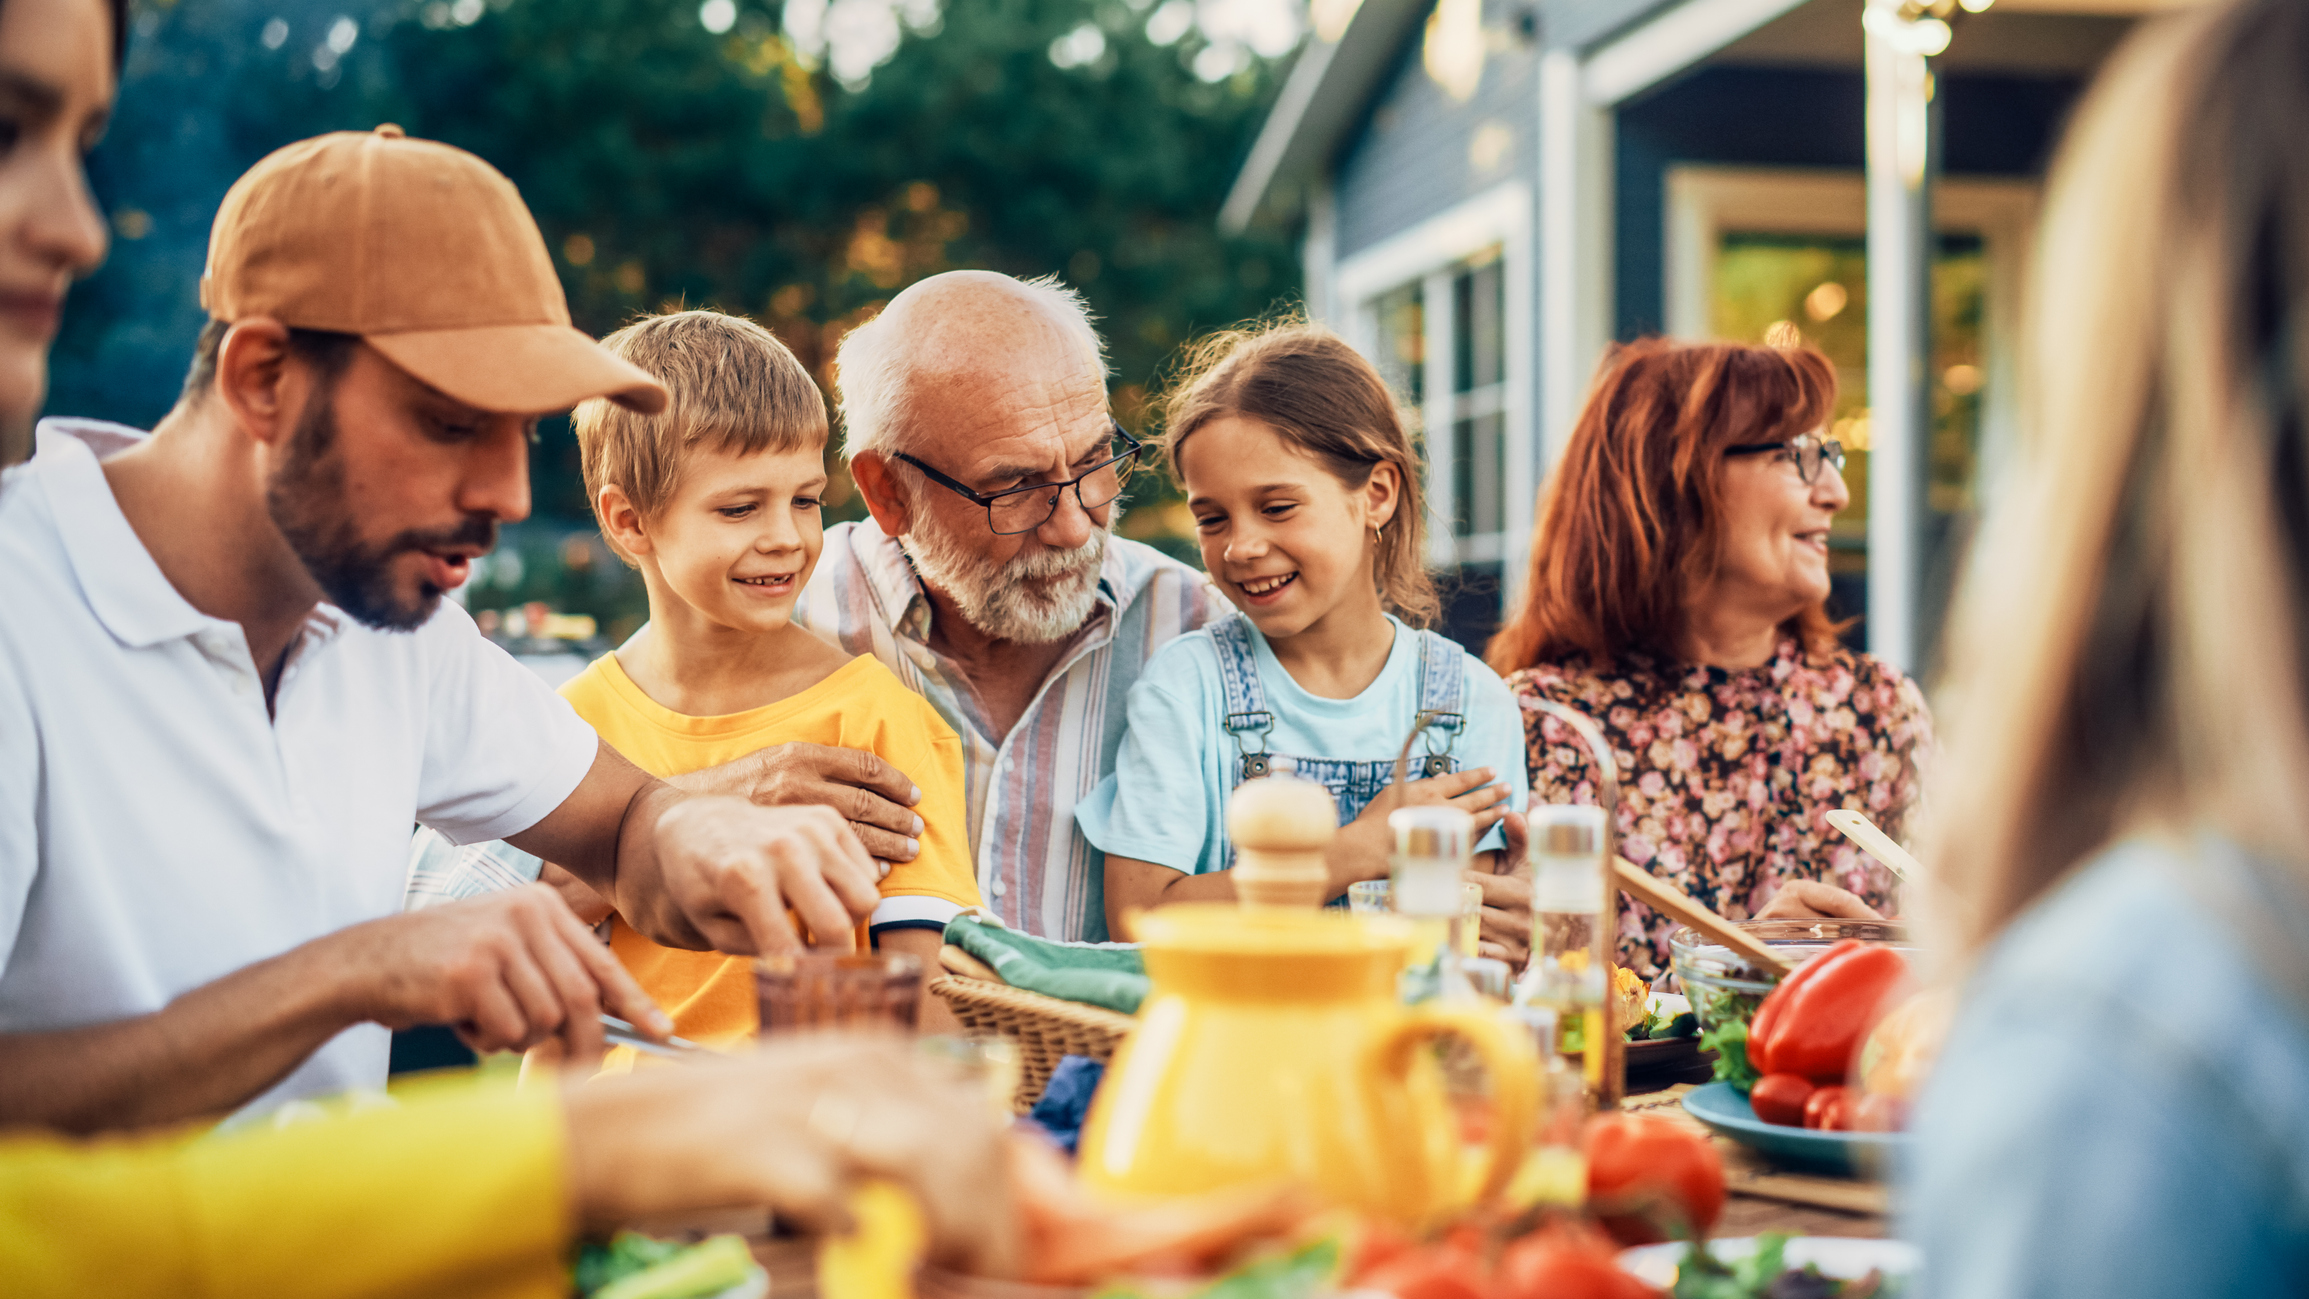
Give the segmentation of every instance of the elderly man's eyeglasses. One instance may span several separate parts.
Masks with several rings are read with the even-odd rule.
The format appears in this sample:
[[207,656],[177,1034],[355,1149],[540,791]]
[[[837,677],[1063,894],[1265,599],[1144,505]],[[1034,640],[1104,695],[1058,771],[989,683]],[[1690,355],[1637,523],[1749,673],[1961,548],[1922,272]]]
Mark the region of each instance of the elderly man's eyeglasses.
[[981,493],[909,454],[901,453],[895,457],[915,467],[933,481],[986,509],[991,530],[1000,536],[1034,532],[1054,515],[1061,493],[1072,487],[1086,513],[1106,507],[1121,495],[1144,445],[1111,419],[1105,459],[1073,479],[1057,482],[1031,483],[991,493]]
[[1724,449],[1728,456],[1775,453],[1796,468],[1800,481],[1808,485],[1814,482],[1824,462],[1841,473],[1847,460],[1840,442],[1832,439],[1819,439],[1807,433],[1792,439],[1778,442],[1735,444]]

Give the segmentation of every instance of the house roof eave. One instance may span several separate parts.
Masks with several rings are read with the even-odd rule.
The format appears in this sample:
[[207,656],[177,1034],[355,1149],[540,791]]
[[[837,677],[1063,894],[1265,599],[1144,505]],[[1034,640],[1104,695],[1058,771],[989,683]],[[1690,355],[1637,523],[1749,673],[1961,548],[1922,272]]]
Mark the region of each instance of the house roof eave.
[[[1430,0],[1363,0],[1336,42],[1310,37],[1280,91],[1222,205],[1219,222],[1225,232],[1238,234],[1260,219],[1288,219],[1304,201],[1312,184],[1320,180],[1428,9]],[[1597,55],[1605,66],[1590,70],[1590,96],[1617,103],[1698,61],[1804,0],[1539,0],[1541,39],[1550,47]]]
[[1237,234],[1262,217],[1286,217],[1303,199],[1307,182],[1319,178],[1400,53],[1403,40],[1427,11],[1426,0],[1363,0],[1336,42],[1310,37],[1285,82],[1227,196],[1220,213],[1221,229]]

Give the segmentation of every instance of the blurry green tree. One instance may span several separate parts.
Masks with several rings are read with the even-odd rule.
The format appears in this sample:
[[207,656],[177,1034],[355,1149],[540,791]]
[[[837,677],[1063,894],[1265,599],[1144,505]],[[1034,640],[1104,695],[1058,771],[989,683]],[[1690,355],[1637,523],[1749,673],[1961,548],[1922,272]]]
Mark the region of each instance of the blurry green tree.
[[[76,291],[59,344],[51,410],[148,423],[168,407],[201,317],[195,289],[210,216],[229,181],[270,148],[320,131],[396,121],[412,134],[454,142],[499,165],[521,188],[556,255],[579,327],[603,334],[636,314],[686,304],[747,313],[774,329],[823,379],[838,336],[916,278],[963,265],[1064,278],[1087,294],[1111,343],[1117,414],[1137,426],[1172,348],[1195,332],[1259,314],[1297,297],[1296,251],[1276,236],[1222,237],[1214,213],[1280,78],[1281,64],[1199,24],[1188,0],[946,0],[883,0],[887,60],[861,68],[802,29],[858,16],[861,0],[706,0],[207,0],[148,0],[140,9],[120,114],[91,171],[118,234],[111,264]],[[580,526],[586,512],[571,439],[549,429],[534,466],[539,515]],[[1144,490],[1125,532],[1176,535],[1176,514]],[[499,603],[527,597],[549,574],[533,574]]]

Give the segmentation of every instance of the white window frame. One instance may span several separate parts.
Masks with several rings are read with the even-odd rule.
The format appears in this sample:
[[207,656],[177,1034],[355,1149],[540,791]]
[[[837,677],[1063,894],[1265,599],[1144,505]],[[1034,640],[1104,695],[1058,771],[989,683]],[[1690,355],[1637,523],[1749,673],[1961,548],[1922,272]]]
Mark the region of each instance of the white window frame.
[[[1425,337],[1422,409],[1416,414],[1430,446],[1425,487],[1429,518],[1429,563],[1439,567],[1488,562],[1501,565],[1503,593],[1511,597],[1522,579],[1520,560],[1528,551],[1538,479],[1532,393],[1535,350],[1534,327],[1532,196],[1527,182],[1511,179],[1336,263],[1325,283],[1327,302],[1351,343],[1376,363],[1379,334],[1376,304],[1385,295],[1415,282],[1421,283]],[[1452,465],[1447,450],[1453,423],[1453,279],[1465,263],[1497,249],[1503,280],[1505,394],[1502,425],[1504,529],[1497,533],[1455,539],[1448,524],[1456,514]]]
[[[1721,233],[1730,230],[1861,238],[1868,231],[1865,174],[1861,171],[1736,168],[1685,165],[1668,169],[1664,259],[1667,331],[1676,338],[1711,338],[1710,305]],[[1988,270],[1983,328],[1984,396],[1980,416],[1977,482],[1982,509],[2001,481],[2017,441],[2019,418],[2017,387],[2019,318],[2040,188],[2032,181],[1951,177],[1934,183],[1934,223],[1942,233],[1974,234],[1981,239]]]

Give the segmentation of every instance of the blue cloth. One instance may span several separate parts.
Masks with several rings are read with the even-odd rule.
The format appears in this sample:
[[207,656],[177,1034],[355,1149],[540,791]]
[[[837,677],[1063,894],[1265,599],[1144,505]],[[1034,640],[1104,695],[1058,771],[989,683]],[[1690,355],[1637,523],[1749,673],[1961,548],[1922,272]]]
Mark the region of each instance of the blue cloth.
[[1055,1143],[1070,1154],[1076,1154],[1080,1133],[1093,1097],[1103,1078],[1105,1064],[1082,1056],[1068,1055],[1061,1059],[1028,1117],[1047,1132]]
[[1904,1171],[1904,1233],[1924,1250],[1923,1296],[1975,1299],[2152,1299],[2301,1293],[2309,1283],[2309,1019],[2270,968],[2309,952],[2309,916],[2279,869],[2256,864],[2229,843],[2203,838],[2190,845],[2129,841],[2095,859],[2014,923],[1985,956],[1917,1114],[1914,1166]]
[[[1128,727],[1112,771],[1074,812],[1085,838],[1104,853],[1133,858],[1189,873],[1218,871],[1229,865],[1224,814],[1241,765],[1238,746],[1222,724],[1226,708],[1219,653],[1208,629],[1179,635],[1150,659],[1128,698]],[[1271,752],[1354,761],[1393,760],[1421,707],[1419,637],[1390,616],[1394,640],[1381,674],[1354,699],[1326,699],[1307,693],[1285,670],[1254,626],[1250,630],[1260,679],[1275,721],[1265,743]],[[1453,748],[1460,768],[1489,767],[1510,790],[1512,807],[1522,811],[1529,795],[1521,714],[1505,684],[1486,666],[1462,650],[1467,721]],[[1478,846],[1479,851],[1501,848],[1504,839],[1495,827]]]

